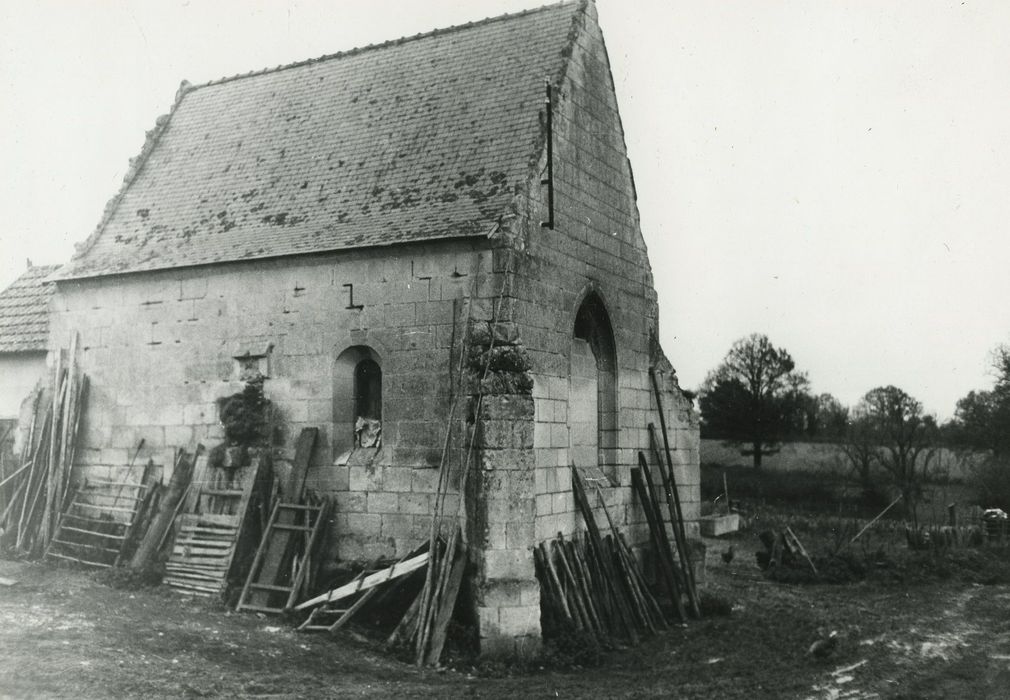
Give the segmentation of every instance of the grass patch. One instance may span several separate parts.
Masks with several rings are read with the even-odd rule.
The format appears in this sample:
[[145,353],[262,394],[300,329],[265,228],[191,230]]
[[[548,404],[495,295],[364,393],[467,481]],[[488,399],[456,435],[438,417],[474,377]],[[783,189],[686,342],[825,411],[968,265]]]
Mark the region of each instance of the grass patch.
[[787,472],[764,470],[757,471],[750,467],[729,466],[707,463],[701,466],[701,495],[703,500],[714,501],[723,494],[723,479],[727,480],[731,500],[735,503],[742,501],[752,501],[792,506],[808,510],[825,511],[837,510],[839,502],[845,498],[845,480],[832,472],[794,471]]

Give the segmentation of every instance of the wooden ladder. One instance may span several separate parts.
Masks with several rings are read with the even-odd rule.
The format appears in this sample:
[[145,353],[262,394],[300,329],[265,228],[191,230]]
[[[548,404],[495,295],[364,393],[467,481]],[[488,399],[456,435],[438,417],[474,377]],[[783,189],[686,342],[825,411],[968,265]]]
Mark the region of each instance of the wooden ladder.
[[[378,585],[367,589],[350,605],[337,606],[336,604],[325,604],[314,608],[307,619],[298,627],[296,631],[327,631],[333,634],[342,627],[372,598],[382,589]],[[360,592],[365,580],[366,576],[376,572],[373,570],[364,570],[352,581]]]
[[[294,605],[311,566],[311,556],[328,509],[328,503],[308,505],[282,502],[278,500],[273,508],[237,605],[236,611],[248,610],[267,613],[281,613]],[[290,562],[300,533],[306,538],[302,557],[296,561],[293,574],[288,584],[283,584],[285,563]],[[284,603],[280,608],[270,604],[272,600],[279,598],[279,594],[286,594]]]
[[[98,480],[86,480],[73,494],[67,507],[60,515],[51,541],[44,557],[73,561],[87,566],[106,568],[119,565],[124,546],[129,539],[147,487],[144,483],[139,484]],[[117,489],[116,494],[108,493],[110,489]],[[128,494],[123,493],[124,488],[133,492]]]

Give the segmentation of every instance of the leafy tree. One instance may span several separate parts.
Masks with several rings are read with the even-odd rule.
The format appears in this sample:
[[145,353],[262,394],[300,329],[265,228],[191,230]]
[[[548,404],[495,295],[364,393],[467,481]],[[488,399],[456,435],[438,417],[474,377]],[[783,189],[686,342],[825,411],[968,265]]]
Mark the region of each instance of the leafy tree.
[[993,369],[996,376],[994,387],[990,390],[972,391],[958,401],[954,419],[945,426],[949,439],[957,446],[972,449],[989,451],[994,458],[1010,457],[1010,347],[1004,345],[996,348],[993,354]]
[[823,393],[815,398],[815,414],[813,436],[824,439],[839,440],[845,437],[848,429],[849,419],[849,410],[835,397],[829,393]]
[[870,390],[862,399],[856,410],[860,420],[865,420],[866,440],[878,446],[877,460],[880,466],[889,476],[902,495],[906,514],[917,524],[917,506],[921,498],[923,484],[929,476],[929,467],[935,455],[939,432],[934,417],[924,414],[921,403],[899,388],[891,385]]
[[944,426],[944,435],[949,444],[970,454],[966,458],[971,466],[971,482],[981,505],[1010,508],[1010,346],[1002,345],[993,350],[992,362],[995,379],[993,389],[972,391],[958,401],[954,418]]
[[804,375],[794,372],[795,364],[786,349],[775,347],[765,335],[753,334],[735,342],[719,367],[709,374],[702,387],[699,400],[702,417],[702,428],[705,435],[748,446],[740,452],[752,457],[754,468],[760,468],[765,455],[775,454],[782,439],[796,428],[799,411],[798,399],[806,394],[807,381]]

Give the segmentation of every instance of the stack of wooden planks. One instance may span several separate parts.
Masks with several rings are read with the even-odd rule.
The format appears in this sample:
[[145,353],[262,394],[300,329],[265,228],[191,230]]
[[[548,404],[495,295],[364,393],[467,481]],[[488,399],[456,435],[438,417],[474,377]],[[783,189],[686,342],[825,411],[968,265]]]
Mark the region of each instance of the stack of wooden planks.
[[38,390],[34,398],[31,422],[23,446],[19,467],[0,482],[0,526],[3,532],[2,541],[5,547],[23,555],[41,555],[51,540],[68,495],[79,427],[87,394],[88,381],[78,365],[78,336],[73,334],[69,351],[54,352],[54,363],[49,386]]

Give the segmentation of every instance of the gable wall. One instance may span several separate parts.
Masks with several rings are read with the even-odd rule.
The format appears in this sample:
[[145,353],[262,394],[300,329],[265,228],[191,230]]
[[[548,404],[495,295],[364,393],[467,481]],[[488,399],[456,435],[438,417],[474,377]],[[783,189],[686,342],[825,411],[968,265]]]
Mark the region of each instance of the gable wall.
[[[618,370],[617,400],[619,435],[605,471],[619,487],[605,489],[609,509],[618,526],[633,525],[642,533],[644,516],[630,490],[630,469],[637,464],[637,450],[650,450],[647,423],[659,424],[647,370],[651,362],[649,333],[658,338],[658,306],[646,249],[641,235],[632,180],[602,35],[595,21],[595,9],[589,5],[587,23],[577,39],[565,80],[561,84],[554,119],[555,231],[537,226],[548,217],[545,186],[533,194],[527,254],[520,257],[515,313],[535,365],[536,540],[552,538],[557,532],[570,533],[583,527],[572,497],[570,435],[569,376],[575,313],[586,292],[593,291],[603,298],[614,331]],[[677,388],[675,376],[663,357],[657,367],[668,370],[661,378],[676,474],[687,519],[694,520],[698,514],[699,491],[697,419]],[[604,513],[597,513],[598,521],[605,522]]]
[[[104,478],[128,464],[141,437],[146,443],[135,463],[144,464],[150,455],[163,464],[166,448],[218,445],[223,436],[215,400],[241,390],[235,356],[272,345],[265,393],[279,409],[285,429],[274,471],[282,476],[293,456],[294,441],[302,427],[318,426],[322,432],[306,487],[336,494],[331,534],[340,536],[335,554],[353,560],[402,555],[427,537],[448,408],[450,347],[456,310],[490,260],[476,242],[456,241],[266,262],[234,264],[60,283],[53,305],[50,347],[67,347],[72,330],[80,332],[84,370],[92,380],[77,461],[80,468]],[[335,358],[346,346],[366,344],[380,354],[383,373],[383,447],[376,460],[352,459],[348,466],[335,466],[332,445]],[[362,310],[348,310],[344,283],[354,284],[354,301]]]

